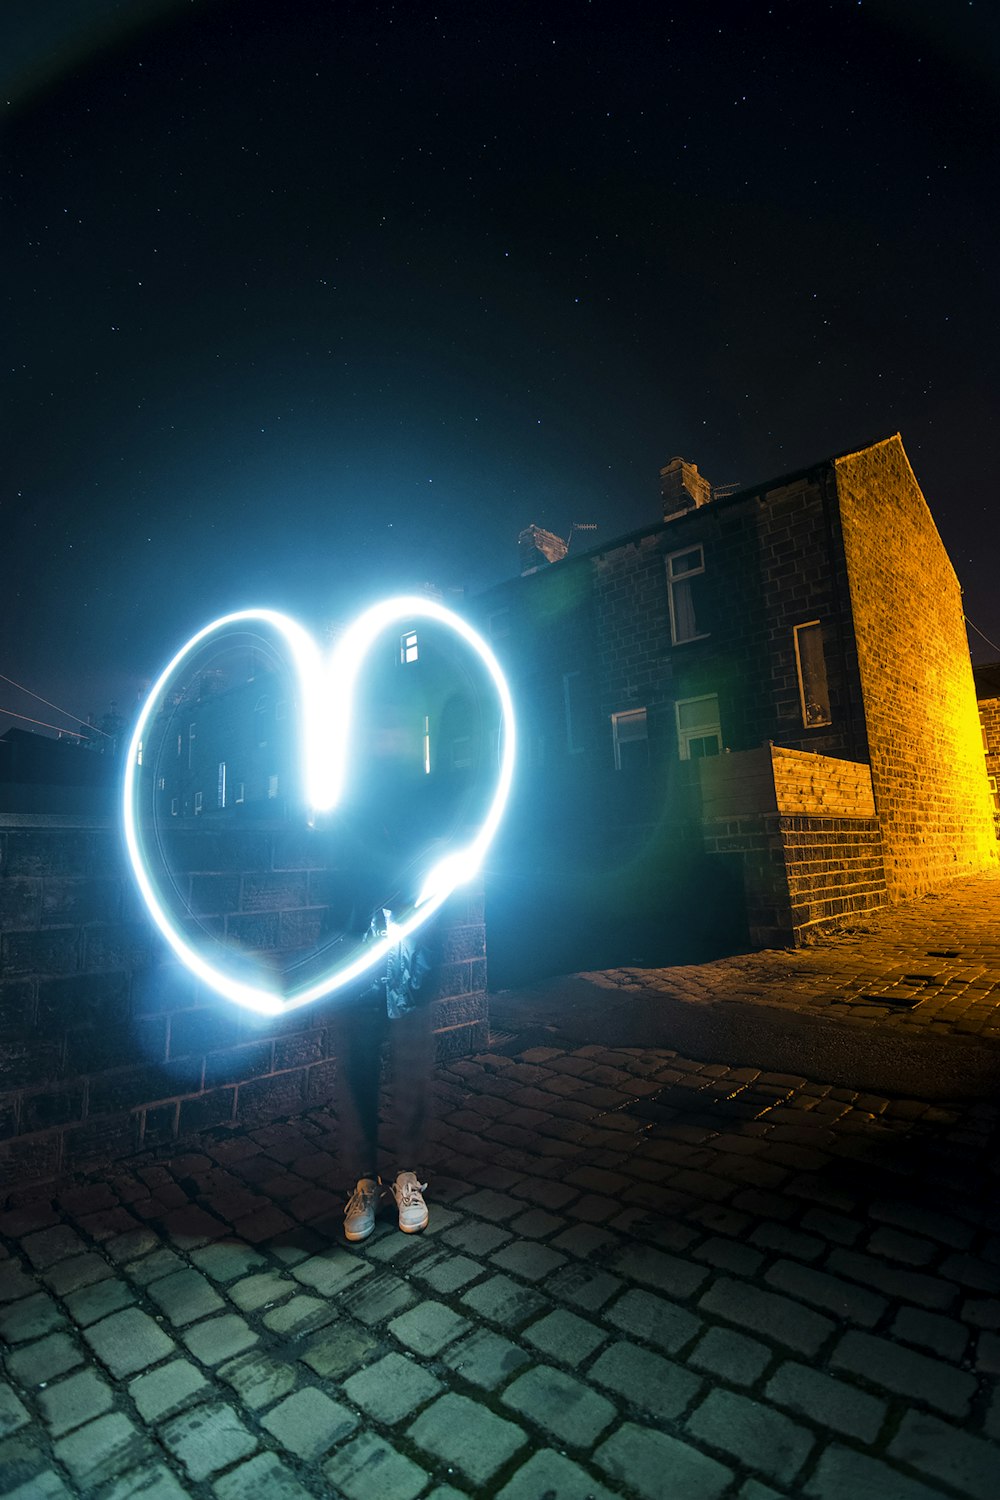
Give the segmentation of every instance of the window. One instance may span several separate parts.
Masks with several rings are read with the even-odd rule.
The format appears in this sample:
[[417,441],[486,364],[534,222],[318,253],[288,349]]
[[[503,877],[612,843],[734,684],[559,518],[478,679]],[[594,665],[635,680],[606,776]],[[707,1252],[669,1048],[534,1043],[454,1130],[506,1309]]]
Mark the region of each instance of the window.
[[431,768],[430,731],[429,717],[424,715],[423,720],[422,742],[423,750],[423,766],[425,774],[430,774]]
[[400,639],[400,662],[405,665],[418,661],[418,638],[415,629],[403,633]]
[[157,789],[160,791],[165,791],[166,787],[166,780],[165,776],[160,776],[157,780]]
[[510,633],[510,609],[505,607],[488,614],[487,625],[489,636],[494,640],[508,637]]
[[241,781],[236,783],[235,802],[237,804],[243,804],[245,801],[245,783]]
[[278,793],[279,779],[277,774],[270,774],[268,778],[268,784],[267,795],[269,799],[273,799],[277,797]]
[[203,808],[203,794],[200,790],[194,793],[194,811],[195,815],[201,815]]
[[678,700],[675,706],[677,724],[679,755],[682,760],[697,759],[720,754],[722,741],[718,699],[717,695],[711,694],[685,700]]
[[188,769],[193,769],[196,738],[196,723],[192,721],[189,725],[188,736]]
[[473,744],[471,736],[463,736],[452,741],[451,748],[451,763],[453,769],[470,769],[473,764]]
[[709,633],[704,627],[704,553],[701,544],[669,555],[666,560],[672,643],[678,644],[702,638]]
[[820,621],[812,621],[794,627],[794,640],[803,726],[809,728],[832,723],[822,629]]
[[270,737],[271,703],[270,697],[263,695],[256,702],[254,711],[255,733],[257,748],[267,747]]
[[998,790],[998,777],[990,775],[988,779],[994,805],[1000,811],[1000,790]]
[[563,674],[563,689],[567,752],[571,755],[581,754],[585,749],[583,730],[585,721],[583,695],[583,675],[579,670]]
[[227,800],[227,769],[226,762],[222,761],[218,765],[217,794],[217,804],[219,808],[225,808]]
[[179,815],[180,807],[178,796],[171,799],[171,814],[174,818]]
[[611,715],[614,747],[615,766],[619,771],[648,765],[647,713],[644,708],[619,712]]

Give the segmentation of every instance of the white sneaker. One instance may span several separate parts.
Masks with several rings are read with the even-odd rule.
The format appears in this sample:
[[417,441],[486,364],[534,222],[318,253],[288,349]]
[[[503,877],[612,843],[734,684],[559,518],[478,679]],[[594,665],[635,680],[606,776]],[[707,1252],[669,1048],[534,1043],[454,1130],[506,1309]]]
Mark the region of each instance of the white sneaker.
[[381,1195],[381,1185],[379,1179],[363,1178],[358,1181],[345,1209],[344,1232],[347,1240],[353,1242],[362,1241],[369,1237],[374,1230],[377,1206]]
[[421,1184],[413,1171],[399,1172],[390,1190],[397,1204],[400,1230],[407,1233],[418,1232],[426,1227],[429,1219],[428,1208],[421,1194],[426,1190],[427,1184]]

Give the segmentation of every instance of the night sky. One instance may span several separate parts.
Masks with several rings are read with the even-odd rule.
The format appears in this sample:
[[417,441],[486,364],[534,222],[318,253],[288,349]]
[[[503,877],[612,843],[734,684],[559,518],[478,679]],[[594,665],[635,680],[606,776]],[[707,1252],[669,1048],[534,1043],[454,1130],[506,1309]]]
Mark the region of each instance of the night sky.
[[[588,546],[658,519],[658,467],[680,453],[716,483],[747,485],[899,431],[962,583],[970,620],[1000,644],[998,561],[1000,217],[997,171],[1000,11],[961,0],[648,5],[618,0],[502,4],[289,0],[8,0],[0,20],[2,352],[0,499],[0,672],[71,712],[67,719],[0,682],[0,707],[68,727],[116,698],[126,713],[172,651],[206,621],[237,607],[278,606],[319,627],[381,594],[426,583],[475,591],[517,571],[516,534],[531,521],[566,536],[574,521],[599,525]],[[973,633],[975,661],[1000,655]]]

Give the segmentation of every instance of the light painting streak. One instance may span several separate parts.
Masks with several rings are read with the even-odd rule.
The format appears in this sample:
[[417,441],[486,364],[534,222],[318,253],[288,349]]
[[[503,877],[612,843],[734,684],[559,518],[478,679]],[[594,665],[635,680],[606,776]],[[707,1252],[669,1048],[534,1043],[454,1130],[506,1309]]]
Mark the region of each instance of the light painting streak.
[[[294,619],[272,610],[247,610],[229,614],[204,627],[175,654],[151,689],[134,730],[127,755],[123,787],[123,823],[125,840],[134,877],[155,925],[173,952],[199,979],[230,1001],[263,1014],[279,1014],[326,997],[361,977],[384,960],[390,948],[422,927],[440,908],[457,887],[474,877],[500,823],[512,784],[515,756],[515,727],[511,694],[496,657],[481,636],[462,618],[432,600],[416,596],[400,596],[372,606],[351,625],[325,663],[312,637]],[[138,825],[136,784],[146,729],[175,674],[206,640],[228,629],[253,624],[267,624],[284,640],[300,685],[302,780],[307,802],[314,812],[331,812],[343,794],[349,767],[349,747],[356,683],[371,645],[390,625],[416,618],[430,619],[451,629],[477,654],[489,672],[501,706],[501,755],[496,789],[487,814],[472,841],[436,862],[425,877],[413,912],[351,962],[336,967],[303,989],[286,996],[239,978],[207,960],[184,937],[159,898],[147,866]]]

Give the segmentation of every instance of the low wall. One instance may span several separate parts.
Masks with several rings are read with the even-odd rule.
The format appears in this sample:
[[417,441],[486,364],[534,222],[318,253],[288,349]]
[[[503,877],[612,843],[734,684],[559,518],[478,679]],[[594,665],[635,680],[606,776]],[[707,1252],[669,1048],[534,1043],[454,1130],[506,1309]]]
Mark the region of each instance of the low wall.
[[[175,1141],[190,1140],[202,1129],[229,1122],[261,1124],[329,1100],[335,1088],[334,1001],[320,1002],[280,1017],[259,1017],[212,995],[173,959],[145,915],[126,864],[117,828],[109,821],[83,817],[0,814],[0,1192]],[[433,1020],[440,1058],[466,1055],[484,1048],[488,1038],[485,937],[481,891],[459,893],[441,914],[439,985]],[[294,864],[276,843],[271,857],[285,862],[252,890],[259,921],[280,925],[280,914],[260,912],[262,889],[275,893],[312,881],[319,890],[322,872]],[[235,877],[231,869],[215,871],[214,890]]]
[[708,853],[741,858],[748,926],[751,940],[756,946],[792,946],[800,944],[810,931],[886,904],[887,894],[881,833],[875,811],[870,772],[866,765],[766,745],[759,749],[698,761],[704,847]]

